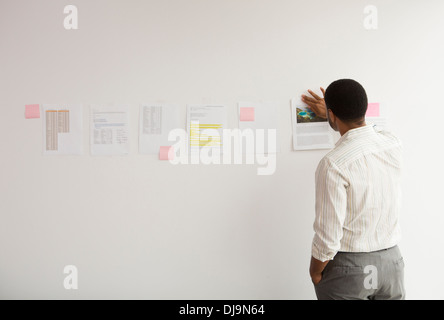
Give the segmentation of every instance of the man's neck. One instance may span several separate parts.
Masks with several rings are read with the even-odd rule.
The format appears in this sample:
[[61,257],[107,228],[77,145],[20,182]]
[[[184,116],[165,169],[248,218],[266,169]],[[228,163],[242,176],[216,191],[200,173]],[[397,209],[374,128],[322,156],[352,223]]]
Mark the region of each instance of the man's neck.
[[362,120],[355,123],[344,123],[344,122],[339,125],[339,131],[341,135],[342,136],[348,132],[348,131],[362,127],[366,126],[367,125],[365,121],[365,119]]

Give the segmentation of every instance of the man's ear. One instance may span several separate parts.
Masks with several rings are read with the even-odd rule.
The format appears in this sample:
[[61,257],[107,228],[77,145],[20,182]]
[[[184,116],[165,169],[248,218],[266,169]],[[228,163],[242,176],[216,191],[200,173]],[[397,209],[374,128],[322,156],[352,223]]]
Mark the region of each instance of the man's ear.
[[336,117],[332,111],[333,110],[329,109],[327,110],[329,117],[329,119],[334,123],[336,123]]
[[334,113],[333,113],[331,109],[328,109],[328,121],[331,128],[336,131],[339,131],[339,129],[337,121],[338,119]]

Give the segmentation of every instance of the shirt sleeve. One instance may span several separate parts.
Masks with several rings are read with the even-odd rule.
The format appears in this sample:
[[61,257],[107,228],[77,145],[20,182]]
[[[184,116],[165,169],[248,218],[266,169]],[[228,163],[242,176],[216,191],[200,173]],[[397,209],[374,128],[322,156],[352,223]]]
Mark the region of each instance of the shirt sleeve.
[[346,214],[347,206],[347,193],[348,183],[345,177],[337,166],[326,157],[320,163],[316,172],[316,215],[314,225],[315,234],[312,245],[312,256],[319,261],[324,262],[328,260],[332,260],[340,249],[340,245],[343,234],[343,226]]

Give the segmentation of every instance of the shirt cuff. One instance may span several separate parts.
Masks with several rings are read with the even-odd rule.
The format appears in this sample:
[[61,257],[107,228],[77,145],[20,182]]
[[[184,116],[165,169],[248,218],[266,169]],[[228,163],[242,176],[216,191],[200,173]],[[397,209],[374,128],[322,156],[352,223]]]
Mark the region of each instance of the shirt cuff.
[[337,252],[330,252],[326,254],[326,253],[321,252],[314,242],[313,241],[312,248],[312,257],[322,262],[333,260],[333,259]]

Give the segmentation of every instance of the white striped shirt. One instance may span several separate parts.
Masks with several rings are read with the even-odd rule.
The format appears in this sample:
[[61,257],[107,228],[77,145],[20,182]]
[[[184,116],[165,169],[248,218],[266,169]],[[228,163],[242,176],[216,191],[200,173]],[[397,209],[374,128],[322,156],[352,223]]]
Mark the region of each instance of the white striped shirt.
[[322,159],[316,171],[316,216],[314,224],[315,234],[312,247],[312,256],[316,259],[322,261],[332,260],[338,251],[349,252],[370,252],[384,249],[397,245],[401,237],[401,233],[398,219],[401,201],[400,179],[401,175],[402,152],[400,140],[388,132],[379,131],[370,125],[347,131],[336,144],[335,148]]

